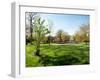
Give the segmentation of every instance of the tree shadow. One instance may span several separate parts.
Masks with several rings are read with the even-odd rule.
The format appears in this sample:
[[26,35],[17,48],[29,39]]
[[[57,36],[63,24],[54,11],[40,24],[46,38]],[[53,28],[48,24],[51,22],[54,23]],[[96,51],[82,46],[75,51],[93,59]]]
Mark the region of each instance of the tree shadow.
[[42,57],[41,55],[39,62],[44,66],[55,66],[66,65],[70,65],[83,64],[88,63],[88,61],[87,61],[83,63],[82,64],[82,59],[74,55],[70,55],[56,56],[52,57],[47,55],[43,55]]

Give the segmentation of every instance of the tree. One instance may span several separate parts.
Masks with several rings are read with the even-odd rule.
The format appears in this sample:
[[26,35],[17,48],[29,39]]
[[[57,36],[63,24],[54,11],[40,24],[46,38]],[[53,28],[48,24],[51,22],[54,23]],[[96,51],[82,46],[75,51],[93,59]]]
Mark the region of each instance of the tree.
[[81,40],[87,44],[89,41],[89,34],[90,36],[89,32],[90,34],[89,28],[89,24],[85,24],[81,26],[80,29],[82,37],[83,40]]
[[60,43],[65,43],[69,41],[70,39],[70,37],[68,33],[63,31],[64,30],[58,30],[58,32],[56,34],[56,41]]
[[32,22],[37,14],[35,11],[35,13],[31,12],[26,12],[26,19],[29,23],[30,24],[26,24],[30,27],[30,39],[31,43],[32,41],[33,37],[32,39],[33,30],[33,26]]
[[51,32],[47,29],[49,28],[46,28],[45,24],[44,26],[45,20],[42,20],[40,16],[36,16],[34,19],[33,26],[33,31],[35,35],[34,37],[35,39],[36,48],[35,55],[40,56],[40,44],[43,38],[46,34],[50,33]]
[[60,44],[62,41],[62,36],[63,30],[58,30],[58,33],[57,31],[56,36]]
[[82,42],[82,40],[81,35],[79,31],[78,30],[75,34],[74,39],[74,41],[78,43],[78,42]]
[[89,31],[90,33],[89,28],[89,24],[84,24],[80,26],[79,31],[76,32],[74,38],[76,42],[83,42],[88,43],[89,41],[89,34],[90,36]]
[[61,36],[63,44],[64,43],[71,41],[70,40],[70,36],[67,32],[63,32]]
[[53,23],[49,18],[47,21],[46,27],[47,26],[50,32],[48,35],[48,39],[47,42],[49,43],[49,47],[52,39],[52,38],[51,34],[53,25]]

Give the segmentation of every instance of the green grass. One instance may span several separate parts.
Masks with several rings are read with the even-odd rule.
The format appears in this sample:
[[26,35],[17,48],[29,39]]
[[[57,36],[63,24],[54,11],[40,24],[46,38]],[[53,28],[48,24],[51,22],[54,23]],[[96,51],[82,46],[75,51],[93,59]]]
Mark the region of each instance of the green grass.
[[72,65],[85,64],[89,64],[89,45],[83,44],[75,44],[59,45],[50,45],[50,46],[47,44],[41,44],[40,55],[41,53],[42,57],[35,56],[34,54],[35,50],[35,46],[30,44],[26,45],[26,67],[30,67],[43,66],[53,66],[68,65]]

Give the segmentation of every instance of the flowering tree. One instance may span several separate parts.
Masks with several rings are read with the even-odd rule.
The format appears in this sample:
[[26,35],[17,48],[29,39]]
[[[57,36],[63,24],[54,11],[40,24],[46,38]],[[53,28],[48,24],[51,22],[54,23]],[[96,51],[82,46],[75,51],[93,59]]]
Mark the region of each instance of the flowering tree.
[[34,19],[33,26],[33,33],[34,35],[36,48],[35,55],[40,56],[40,44],[42,40],[45,35],[50,33],[49,28],[48,30],[47,26],[44,25],[45,21],[46,20],[42,20],[40,16],[36,16]]

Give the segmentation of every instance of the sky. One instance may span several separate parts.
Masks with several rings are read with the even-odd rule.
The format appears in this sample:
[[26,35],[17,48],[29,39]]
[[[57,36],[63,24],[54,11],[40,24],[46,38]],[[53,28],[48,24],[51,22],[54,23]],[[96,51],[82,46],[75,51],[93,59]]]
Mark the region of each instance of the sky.
[[73,14],[62,14],[56,13],[58,14],[50,13],[39,13],[39,15],[44,21],[45,19],[45,22],[47,25],[49,20],[49,23],[53,24],[50,26],[52,26],[51,29],[51,35],[54,36],[55,36],[58,30],[64,30],[62,31],[69,33],[67,34],[72,35],[77,31],[78,31],[80,26],[83,24],[89,24],[90,16],[89,15],[85,15]]
[[56,13],[58,14],[55,14],[51,13],[53,14],[47,13],[40,13],[41,18],[45,20],[50,20],[48,21],[53,23],[51,24],[53,24],[51,29],[52,33],[52,35],[55,35],[58,30],[62,30],[66,32],[68,32],[68,34],[73,35],[77,30],[78,32],[79,27],[83,24],[88,24],[90,19],[89,15],[85,15],[73,14],[60,14]]

